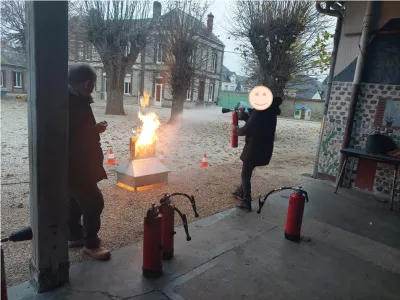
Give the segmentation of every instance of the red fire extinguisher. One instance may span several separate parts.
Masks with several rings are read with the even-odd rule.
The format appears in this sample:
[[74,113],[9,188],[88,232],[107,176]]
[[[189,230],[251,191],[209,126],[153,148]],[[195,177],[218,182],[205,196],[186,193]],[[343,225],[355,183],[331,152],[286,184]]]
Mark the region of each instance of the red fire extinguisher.
[[149,278],[153,278],[158,277],[162,275],[162,216],[160,215],[158,207],[157,208],[154,203],[151,208],[147,212],[147,214],[144,219],[144,226],[143,249],[143,267],[142,265],[143,276]]
[[[238,126],[239,116],[238,112],[236,109],[232,114],[232,125],[237,126]],[[238,136],[234,134],[232,134],[231,139],[231,147],[233,148],[237,148],[238,146]]]
[[301,230],[304,208],[305,202],[309,201],[307,192],[303,190],[299,189],[294,189],[294,192],[290,195],[289,200],[289,204],[285,230],[285,238],[292,241],[300,241],[301,234]]
[[188,230],[187,217],[171,202],[171,197],[176,196],[183,196],[189,199],[191,203],[196,217],[198,217],[197,209],[194,197],[183,193],[174,193],[172,194],[164,194],[163,198],[160,200],[160,204],[159,209],[162,216],[162,238],[163,252],[162,257],[165,261],[173,258],[174,252],[174,236],[176,233],[174,230],[175,210],[178,213],[182,220],[184,228],[186,235],[186,240],[189,241],[191,240]]
[[288,187],[284,187],[270,191],[265,195],[262,201],[260,195],[259,202],[259,208],[257,212],[260,215],[261,210],[267,199],[270,195],[279,191],[286,190],[293,190],[294,192],[290,195],[289,200],[288,212],[286,221],[285,234],[285,238],[292,241],[299,241],[301,236],[301,228],[305,202],[309,201],[307,192],[299,188]]

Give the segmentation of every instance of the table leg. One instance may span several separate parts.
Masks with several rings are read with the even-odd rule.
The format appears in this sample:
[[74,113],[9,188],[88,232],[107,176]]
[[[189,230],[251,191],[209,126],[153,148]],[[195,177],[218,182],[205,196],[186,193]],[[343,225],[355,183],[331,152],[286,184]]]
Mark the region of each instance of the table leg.
[[340,183],[341,183],[341,180],[343,176],[345,168],[348,158],[348,156],[346,156],[346,157],[341,170],[340,169],[339,177],[337,181],[335,191],[334,193],[336,194]]
[[356,157],[353,157],[350,170],[348,185],[348,187],[351,187],[352,174],[353,172],[355,163],[357,159]]
[[396,188],[396,184],[397,176],[398,166],[396,165],[395,167],[393,179],[392,192],[391,199],[390,210],[393,210],[394,202],[394,197]]

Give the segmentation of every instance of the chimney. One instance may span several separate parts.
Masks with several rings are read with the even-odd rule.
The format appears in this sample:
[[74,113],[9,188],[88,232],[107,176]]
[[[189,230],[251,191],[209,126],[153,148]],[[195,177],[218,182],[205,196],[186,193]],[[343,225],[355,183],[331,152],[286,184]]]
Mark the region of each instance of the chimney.
[[157,18],[161,16],[161,3],[157,1],[154,1],[153,4],[153,18]]
[[208,16],[207,23],[207,32],[209,36],[212,34],[213,28],[213,21],[214,17],[211,12]]

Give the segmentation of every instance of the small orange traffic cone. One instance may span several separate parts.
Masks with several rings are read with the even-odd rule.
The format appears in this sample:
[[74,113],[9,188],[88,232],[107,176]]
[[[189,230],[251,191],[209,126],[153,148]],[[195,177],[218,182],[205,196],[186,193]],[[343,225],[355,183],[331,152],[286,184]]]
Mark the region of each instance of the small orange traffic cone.
[[206,167],[208,166],[207,157],[206,153],[205,155],[204,153],[202,161],[200,165],[201,168]]
[[114,156],[112,149],[109,150],[107,161],[106,164],[109,165],[116,165],[117,163]]
[[163,151],[160,151],[159,159],[161,163],[165,164],[164,153]]

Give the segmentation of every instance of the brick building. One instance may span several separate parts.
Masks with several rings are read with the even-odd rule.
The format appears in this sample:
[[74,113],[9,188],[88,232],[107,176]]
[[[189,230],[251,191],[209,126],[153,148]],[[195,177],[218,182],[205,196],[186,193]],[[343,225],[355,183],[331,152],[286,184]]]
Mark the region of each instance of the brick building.
[[[371,28],[369,41],[364,52],[364,60],[360,89],[356,99],[356,106],[349,147],[363,149],[365,148],[368,135],[376,133],[381,133],[391,137],[396,143],[400,144],[400,2],[378,1],[373,4]],[[338,173],[340,150],[343,146],[346,124],[349,114],[349,109],[353,83],[357,67],[357,60],[360,50],[360,36],[365,24],[364,16],[367,8],[367,2],[344,2],[343,20],[338,47],[337,58],[324,128],[322,135],[321,145],[317,167],[317,177],[325,179],[335,180]],[[361,160],[350,175],[350,168],[346,168],[344,184],[357,188],[384,195],[391,193],[393,176],[393,167],[366,160]],[[395,199],[398,200],[400,195],[399,187]],[[398,179],[396,185],[400,184]]]
[[1,88],[6,89],[7,93],[18,94],[23,94],[27,93],[28,74],[27,69],[26,55],[13,50],[6,47],[1,46],[1,67],[0,82]]
[[[166,79],[168,68],[164,63],[164,58],[162,44],[155,37],[150,39],[155,42],[148,43],[144,51],[141,52],[132,68],[126,75],[124,81],[124,94],[127,99],[131,99],[137,103],[138,99],[145,89],[153,94],[150,104],[166,107],[170,107],[172,98]],[[218,94],[220,87],[224,49],[224,45],[213,32],[214,15],[208,14],[207,24],[203,24],[203,29],[199,35],[201,41],[195,55],[200,55],[203,59],[204,63],[198,73],[190,89],[187,93],[187,100],[184,107],[190,107],[202,104],[213,103],[217,102]],[[95,68],[98,78],[95,94],[101,99],[106,100],[107,94],[107,77],[100,58],[96,50],[92,44],[70,39],[69,52],[69,63],[80,62],[88,62]],[[163,17],[168,15],[161,15],[162,8],[160,3],[156,1],[153,4],[153,18]],[[173,11],[168,13],[173,15]]]

